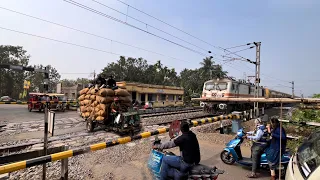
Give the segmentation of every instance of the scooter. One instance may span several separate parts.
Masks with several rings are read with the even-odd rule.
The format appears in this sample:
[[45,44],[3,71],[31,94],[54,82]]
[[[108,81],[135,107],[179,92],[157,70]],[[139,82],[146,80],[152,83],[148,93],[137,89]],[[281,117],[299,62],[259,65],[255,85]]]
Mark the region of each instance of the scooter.
[[[214,180],[218,179],[219,174],[223,174],[225,172],[222,170],[220,170],[215,167],[209,167],[205,165],[199,164],[194,166],[189,170],[188,174],[184,177],[181,179],[190,180],[195,180],[193,179],[202,180]],[[151,152],[148,163],[148,167],[151,171],[153,176],[153,179],[158,180],[160,179],[160,173],[162,162],[163,157],[166,156],[175,156],[175,154],[169,151],[162,151],[153,149]],[[156,144],[160,144],[162,140],[157,140],[154,142],[154,146]],[[170,180],[174,179],[172,178],[174,177],[169,177]]]
[[[245,133],[243,129],[239,129],[235,138],[230,141],[230,142],[226,144],[226,148],[221,152],[220,157],[222,161],[226,164],[231,165],[235,163],[235,162],[241,165],[250,167],[252,166],[252,162],[251,158],[246,157],[242,157],[240,146],[244,140]],[[289,151],[287,149],[283,155],[282,154],[281,161],[281,177],[285,177],[286,169],[290,160],[291,155]],[[268,169],[269,171],[268,161],[267,163],[266,153],[264,152],[261,156],[260,161],[260,166],[264,169]],[[279,166],[277,166],[276,171],[278,177],[279,175]]]

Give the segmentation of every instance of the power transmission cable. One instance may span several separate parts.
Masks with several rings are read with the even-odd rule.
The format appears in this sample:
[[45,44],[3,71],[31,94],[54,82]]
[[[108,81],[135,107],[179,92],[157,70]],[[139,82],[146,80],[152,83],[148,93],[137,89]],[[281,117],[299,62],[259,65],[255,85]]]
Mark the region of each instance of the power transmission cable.
[[155,34],[145,30],[133,25],[118,19],[103,13],[89,7],[73,1],[71,0],[63,0],[68,3],[69,3],[86,10],[97,14],[113,20],[115,21],[123,24],[141,31],[156,37],[160,39],[164,40],[181,47],[191,51],[195,53],[200,54],[202,56],[206,56],[205,54],[190,48],[175,42],[168,39]]
[[[157,30],[168,35],[180,40],[188,44],[198,48],[205,51],[206,52],[208,52],[208,50],[194,44],[187,41],[176,36],[165,31],[158,28],[147,23],[140,20],[129,15],[124,13],[109,6],[107,6],[107,5],[95,0],[91,0],[94,2],[105,7],[117,12],[128,17],[145,25],[150,28],[156,29]],[[74,0],[70,0],[68,1],[72,1]]]
[[[256,46],[251,46],[251,47],[240,50],[234,52],[232,53],[236,53],[247,50],[254,48]],[[227,55],[232,54],[230,53],[226,54],[224,55]]]
[[[250,45],[253,43],[249,43],[242,45],[236,46],[228,48],[223,48],[219,46],[212,45],[212,44],[197,37],[178,28],[166,22],[147,13],[124,2],[120,0],[116,0],[119,2],[129,7],[150,17],[171,27],[179,31],[192,37],[217,49],[221,50],[226,51],[230,54],[232,54],[237,56],[245,60],[247,60],[251,61],[247,58],[245,58],[239,55],[234,52],[229,51],[228,49]],[[279,81],[287,82],[289,81],[281,80]],[[261,75],[268,76],[264,74],[262,72]],[[278,78],[273,78],[276,79]]]
[[[24,32],[11,29],[5,28],[0,26],[0,30],[1,29],[17,33],[27,35],[34,37],[40,38],[43,39],[57,42],[70,45],[79,47],[83,48],[97,51],[109,54],[111,54],[119,56],[123,56],[128,58],[131,56],[126,56],[119,54],[103,50],[95,48],[90,47],[68,42],[55,39],[46,37],[33,34]],[[155,63],[157,62],[154,61],[149,61]],[[175,67],[169,66],[167,67],[171,67],[173,68]]]
[[[121,23],[137,29],[147,33],[155,36],[161,39],[171,42],[173,42],[167,39],[166,39],[154,34],[137,27],[113,17],[105,14],[96,10],[81,4],[73,1],[71,0],[63,0],[69,3],[79,7],[92,12],[97,14],[111,19]],[[172,43],[175,44],[185,48],[194,52],[201,55],[202,56],[206,56],[206,55],[200,52],[191,49],[174,42]],[[234,68],[233,66],[227,65],[228,66]],[[217,60],[220,60],[216,58],[214,58]]]
[[12,12],[25,16],[35,19],[52,24],[65,28],[73,30],[79,32],[96,37],[101,38],[107,40],[111,41],[109,42],[114,42],[131,47],[148,52],[152,53],[166,57],[172,58],[172,59],[188,62],[192,62],[181,59],[176,58],[171,56],[165,55],[161,53],[156,52],[142,48],[132,45],[115,40],[102,36],[88,32],[71,27],[61,24],[51,21],[47,20],[37,17],[26,14],[13,10],[5,8],[0,6],[0,9],[6,10]]

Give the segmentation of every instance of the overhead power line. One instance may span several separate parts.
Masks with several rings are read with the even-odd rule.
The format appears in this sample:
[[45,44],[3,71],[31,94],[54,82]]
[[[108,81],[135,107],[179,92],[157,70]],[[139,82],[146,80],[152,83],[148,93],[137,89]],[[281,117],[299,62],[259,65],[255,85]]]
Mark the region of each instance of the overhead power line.
[[[24,32],[11,29],[5,28],[0,26],[0,30],[1,29],[17,33],[26,35],[39,38],[43,39],[57,42],[70,45],[79,47],[83,48],[97,51],[109,54],[111,54],[119,56],[123,56],[128,58],[131,56],[126,56],[119,54],[108,51],[103,50],[95,48],[90,47],[68,42],[55,39],[42,36],[37,35]],[[154,61],[149,61],[155,63],[157,62]]]
[[[229,51],[229,49],[245,46],[251,45],[253,43],[249,43],[242,45],[227,48],[223,48],[219,46],[216,46],[210,43],[195,36],[172,25],[160,19],[145,12],[124,2],[120,0],[116,0],[119,2],[129,7],[130,7],[135,10],[152,18],[175,29],[200,41],[206,44],[211,46],[216,49],[224,51],[234,55],[247,61],[251,59],[245,58],[239,55],[234,52]],[[287,82],[289,81],[281,80],[279,81]],[[267,76],[265,74],[261,73],[261,75]],[[276,78],[275,78],[273,79],[278,79]]]
[[[247,50],[254,48],[256,46],[251,46],[251,47],[240,50],[233,52],[231,53],[235,53]],[[232,54],[230,53],[226,54],[224,55],[227,55]]]
[[175,42],[168,39],[155,34],[147,31],[138,27],[123,21],[116,18],[108,15],[96,10],[84,5],[71,0],[63,0],[68,3],[69,3],[86,10],[92,12],[110,19],[136,29],[161,39],[176,45],[191,51],[195,53],[200,54],[202,56],[206,56],[205,54],[198,51],[185,46]]
[[[113,17],[105,14],[96,10],[81,4],[73,1],[71,0],[63,0],[69,3],[79,7],[92,12],[97,14],[108,18],[121,23],[129,26],[142,31],[157,37],[161,39],[165,40],[182,47],[198,54],[202,56],[202,57],[206,56],[206,55],[200,52],[189,48],[174,42],[162,37],[149,32],[144,30],[140,28],[123,21]],[[222,61],[221,60],[217,58],[214,59]],[[227,66],[231,67],[235,69],[234,67],[227,65]],[[236,70],[238,70],[237,68]]]
[[61,24],[51,21],[47,20],[37,17],[33,16],[23,13],[9,9],[5,8],[0,6],[0,9],[6,10],[12,12],[25,16],[42,21],[48,23],[52,24],[65,28],[79,32],[96,37],[107,40],[111,42],[119,43],[120,44],[131,47],[148,52],[160,55],[166,57],[172,58],[172,59],[188,62],[192,63],[189,61],[185,61],[187,60],[180,59],[170,56],[162,54],[163,53],[156,52],[139,47],[125,43],[115,40],[102,36],[88,32],[71,27]]
[[[157,30],[168,35],[180,40],[188,44],[198,48],[205,51],[206,52],[208,52],[208,50],[194,44],[187,41],[172,34],[158,28],[147,23],[140,20],[129,15],[124,13],[109,6],[107,6],[107,5],[95,0],[91,0],[94,2],[105,7],[117,12],[128,17],[145,25],[149,28],[149,27]],[[74,0],[70,0],[68,1],[72,1]]]

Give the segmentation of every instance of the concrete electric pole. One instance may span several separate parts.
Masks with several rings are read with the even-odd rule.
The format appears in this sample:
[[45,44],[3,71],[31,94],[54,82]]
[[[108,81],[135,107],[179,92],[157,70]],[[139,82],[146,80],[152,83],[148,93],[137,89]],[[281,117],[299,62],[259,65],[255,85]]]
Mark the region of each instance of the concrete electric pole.
[[[255,71],[255,92],[254,97],[257,98],[259,97],[259,91],[260,75],[260,52],[261,42],[254,42],[254,43],[256,47],[256,59],[255,66],[256,64]],[[254,113],[255,117],[257,115],[257,111],[259,107],[258,104],[258,102],[254,102]]]
[[291,82],[292,86],[292,97],[294,100],[294,81]]

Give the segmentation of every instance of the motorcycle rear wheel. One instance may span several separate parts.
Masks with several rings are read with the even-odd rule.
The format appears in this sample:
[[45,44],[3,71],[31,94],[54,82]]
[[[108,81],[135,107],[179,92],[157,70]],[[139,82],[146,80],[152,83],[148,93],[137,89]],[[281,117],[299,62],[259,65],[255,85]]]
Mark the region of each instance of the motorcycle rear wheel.
[[220,155],[221,160],[226,164],[231,165],[235,163],[235,161],[234,157],[230,154],[229,153],[228,151],[224,150],[223,150]]

